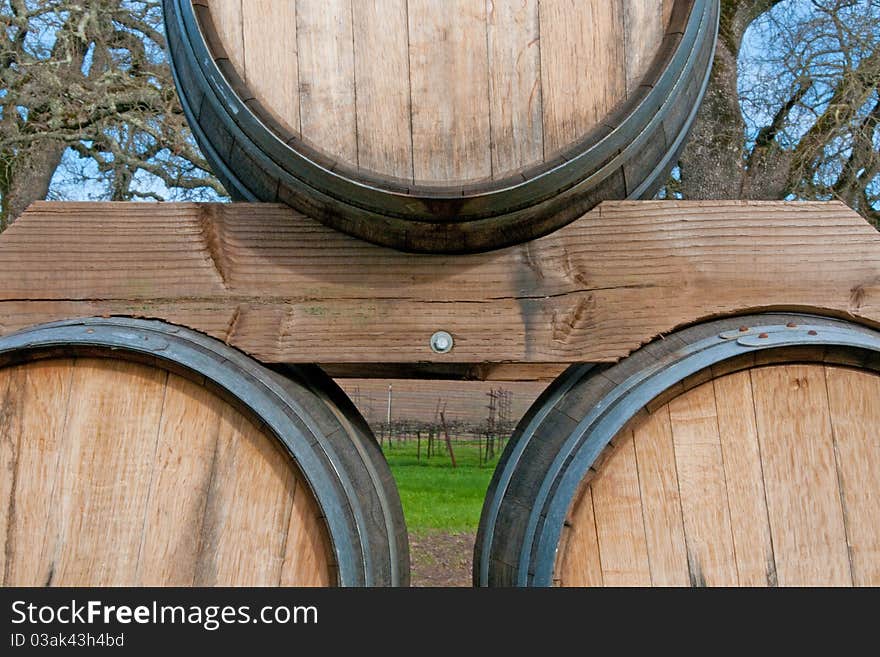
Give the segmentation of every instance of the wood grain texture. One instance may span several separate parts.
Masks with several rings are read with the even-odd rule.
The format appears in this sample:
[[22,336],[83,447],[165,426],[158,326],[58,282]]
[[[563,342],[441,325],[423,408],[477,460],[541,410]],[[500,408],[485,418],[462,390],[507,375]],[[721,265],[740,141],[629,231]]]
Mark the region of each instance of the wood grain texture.
[[853,584],[847,546],[824,371],[821,367],[792,365],[757,369],[751,372],[769,515],[779,586],[809,585],[819,581],[832,586]]
[[514,0],[507,2],[488,1],[488,29],[489,85],[492,169],[494,178],[501,178],[516,170],[543,160],[543,122],[542,118],[540,42],[538,0]]
[[825,373],[836,452],[841,494],[845,516],[853,583],[857,586],[877,586],[880,581],[880,377],[875,373],[857,372],[837,367],[827,367]]
[[243,30],[242,3],[246,0],[206,0],[216,30],[225,50],[227,57],[242,78],[246,79],[244,28]]
[[[0,374],[0,401],[2,401],[3,421],[0,425],[0,466],[5,473],[16,471],[20,447],[20,439],[24,399],[21,372],[11,371]],[[0,477],[0,500],[10,500],[10,504],[0,504],[0,529],[7,538],[14,535],[16,520],[14,511],[17,498],[15,477]],[[16,567],[5,549],[0,556],[2,560],[4,576],[4,585],[9,579],[9,572]]]
[[248,10],[242,14],[244,54],[244,77],[249,88],[260,90],[259,100],[287,130],[297,133],[301,132],[299,89],[299,72],[297,44],[296,2],[292,0],[246,0]]
[[669,405],[688,557],[690,581],[693,586],[736,586],[738,581],[725,474],[719,434],[715,395],[711,386],[703,385],[672,401]]
[[685,539],[678,479],[672,431],[668,407],[664,407],[633,429],[633,440],[637,458],[637,464],[652,582],[653,586],[689,586],[687,545]]
[[642,503],[634,447],[631,438],[623,435],[621,444],[611,455],[606,466],[591,484],[603,579],[604,586],[650,586],[651,576],[643,517]]
[[624,45],[626,76],[626,91],[629,96],[642,83],[644,76],[657,53],[657,46],[662,40],[665,31],[664,10],[663,3],[655,0],[623,0],[624,28],[625,41]]
[[157,427],[160,422],[167,372],[125,362],[81,359],[73,369],[72,393],[65,423],[64,447],[59,465],[58,480],[52,505],[55,512],[49,527],[55,527],[55,541],[47,552],[51,557],[53,575],[48,583],[58,586],[70,586],[87,582],[95,586],[132,586],[136,584],[137,565],[157,437]]
[[301,135],[303,139],[336,159],[349,163],[357,163],[357,143],[356,102],[351,0],[296,0],[297,44],[299,80]]
[[239,413],[232,412],[221,415],[213,468],[203,520],[194,586],[215,586],[221,583],[264,586],[279,582],[284,556],[284,545],[295,486],[295,477],[277,447],[269,442],[253,424]]
[[[217,446],[220,419],[225,403],[203,387],[179,377],[169,377],[156,448],[156,461],[150,489],[139,562],[138,580],[148,586],[158,585],[191,586],[194,581],[197,556],[199,552],[200,532],[207,502],[212,471],[206,464],[211,463]],[[190,527],[193,531],[181,532],[180,527]]]
[[[28,368],[7,368],[0,371],[0,396],[3,411],[0,426],[0,461],[4,465],[0,496],[10,503],[0,505],[0,535],[5,536],[5,548],[0,555],[4,586],[19,581],[44,583],[51,577],[52,565],[43,555],[43,538],[51,516],[51,507],[47,502],[47,489],[57,479],[64,424],[71,392],[72,361],[37,362]],[[28,472],[33,476],[18,476]]]
[[[641,529],[633,520],[632,507],[642,505],[652,585],[813,586],[877,586],[880,581],[880,525],[878,514],[880,444],[877,439],[880,422],[880,374],[849,367],[785,363],[759,366],[731,373],[716,372],[710,380],[679,394],[650,413],[641,413],[615,439],[619,448],[599,464],[572,504],[558,558],[559,585],[600,586],[604,580],[595,576],[595,563],[600,561],[605,584],[609,583],[607,564],[623,563],[640,570],[644,560],[631,546],[642,541]],[[602,540],[602,527],[627,528],[625,540]],[[612,495],[596,493],[608,481],[618,482]],[[638,499],[633,499],[633,488],[619,483],[638,481]],[[626,455],[625,445],[635,445],[635,462]],[[594,518],[599,531],[585,531]]]
[[662,0],[662,22],[664,33],[668,30],[669,25],[675,5],[675,0]]
[[359,168],[411,181],[414,175],[410,98],[409,42],[407,8],[408,0],[360,0],[352,2],[355,70],[356,74],[356,97],[358,153]]
[[412,135],[416,181],[442,181],[449,184],[491,177],[489,107],[489,80],[486,29],[486,0],[446,0],[441,11],[433,0],[409,0],[409,33],[412,109]]
[[434,0],[210,0],[208,4],[220,41],[251,93],[293,136],[301,137],[332,160],[382,176],[439,185],[503,178],[551,158],[596,127],[639,81],[660,47],[673,0],[450,0],[441,4]]
[[546,159],[550,159],[597,125],[626,95],[626,59],[624,55],[624,19],[621,0],[544,0],[540,5],[540,28],[542,79],[544,154]]
[[301,478],[296,478],[287,535],[285,539],[279,586],[306,586],[323,587],[333,585],[333,567],[328,549],[329,541],[321,519],[322,515],[311,492]]
[[216,585],[327,585],[336,581],[327,534],[317,503],[286,455],[244,415],[201,385],[155,368],[117,360],[81,358],[37,361],[0,369],[0,396],[5,411],[0,455],[12,476],[3,478],[0,525],[5,541],[3,579],[5,585],[165,586]]
[[[855,213],[838,203],[673,202],[608,202],[557,233],[522,246],[471,256],[413,256],[362,243],[277,205],[107,204],[37,203],[0,237],[0,266],[15,273],[0,286],[0,332],[5,333],[46,321],[109,314],[156,317],[215,336],[265,362],[369,363],[412,362],[477,364],[515,362],[536,364],[618,360],[659,335],[696,320],[757,309],[817,309],[880,323],[880,235]],[[456,347],[446,356],[431,352],[429,338],[438,328],[452,332]]]
[[562,562],[557,584],[564,586],[591,587],[599,587],[604,585],[601,559],[593,504],[592,487],[587,484],[582,492],[571,514],[570,521],[564,530],[564,546],[562,550]]
[[713,384],[724,465],[724,476],[728,493],[728,502],[739,586],[772,586],[776,584],[775,564],[764,488],[763,473],[755,414],[747,411],[755,407],[749,372],[745,371],[716,379]]

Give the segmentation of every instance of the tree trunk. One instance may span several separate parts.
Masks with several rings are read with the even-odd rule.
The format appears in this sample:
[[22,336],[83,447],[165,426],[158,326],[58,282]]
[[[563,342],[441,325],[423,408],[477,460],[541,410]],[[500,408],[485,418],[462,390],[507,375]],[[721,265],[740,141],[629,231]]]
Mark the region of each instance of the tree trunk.
[[766,187],[748,184],[744,142],[745,124],[739,102],[738,79],[738,56],[745,32],[755,19],[782,0],[722,0],[718,42],[709,86],[690,137],[679,160],[681,175],[680,191],[685,199],[735,199],[759,196],[768,192]]
[[740,197],[743,181],[744,168],[743,137],[745,126],[739,105],[737,87],[737,56],[723,42],[719,42],[708,89],[689,140],[680,158],[681,174],[680,190],[686,199],[735,199]]
[[3,213],[0,217],[0,230],[11,225],[27,208],[33,201],[45,199],[53,176],[59,165],[66,147],[63,143],[55,142],[37,141],[17,154],[12,164],[13,168],[8,177],[8,187],[3,192],[4,204]]

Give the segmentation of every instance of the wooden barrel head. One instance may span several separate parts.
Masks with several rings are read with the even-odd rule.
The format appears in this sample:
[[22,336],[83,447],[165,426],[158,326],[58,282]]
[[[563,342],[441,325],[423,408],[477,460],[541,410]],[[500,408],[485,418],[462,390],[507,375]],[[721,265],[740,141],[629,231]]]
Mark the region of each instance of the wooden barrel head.
[[52,358],[0,368],[0,402],[4,416],[0,428],[0,460],[7,475],[0,479],[0,530],[6,537],[6,549],[0,553],[4,586],[277,586],[327,586],[337,581],[327,529],[316,500],[295,464],[274,438],[238,408],[202,384],[153,366],[105,358]]
[[880,332],[854,323],[818,316],[771,313],[706,322],[662,337],[612,366],[571,366],[538,399],[515,430],[491,481],[476,540],[474,580],[483,586],[669,586],[745,586],[880,585]]
[[569,222],[604,199],[648,196],[661,186],[680,149],[705,88],[717,29],[718,0],[313,0],[164,0],[169,44],[181,99],[195,134],[216,172],[236,199],[284,202],[327,224],[369,240],[407,250],[459,252],[485,250],[534,238]]
[[519,170],[551,161],[597,127],[619,103],[634,94],[659,50],[674,6],[674,0],[446,0],[297,0],[207,0],[212,22],[203,29],[211,30],[237,73],[254,97],[284,127],[286,138],[296,137],[339,164],[382,177],[428,185],[445,186],[507,177]]
[[790,364],[754,368],[714,378],[643,414],[614,439],[615,448],[581,490],[571,509],[557,562],[556,582],[563,586],[880,586],[880,373],[818,364]]

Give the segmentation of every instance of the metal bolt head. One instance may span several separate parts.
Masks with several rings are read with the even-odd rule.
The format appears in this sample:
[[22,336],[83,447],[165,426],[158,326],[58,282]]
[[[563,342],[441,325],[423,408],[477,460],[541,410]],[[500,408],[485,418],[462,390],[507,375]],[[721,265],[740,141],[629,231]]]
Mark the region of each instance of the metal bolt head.
[[757,337],[760,339],[767,339],[769,338],[769,334],[767,333],[762,333]]
[[448,353],[454,348],[454,341],[453,337],[448,331],[436,331],[431,337],[430,346],[433,352],[443,354]]

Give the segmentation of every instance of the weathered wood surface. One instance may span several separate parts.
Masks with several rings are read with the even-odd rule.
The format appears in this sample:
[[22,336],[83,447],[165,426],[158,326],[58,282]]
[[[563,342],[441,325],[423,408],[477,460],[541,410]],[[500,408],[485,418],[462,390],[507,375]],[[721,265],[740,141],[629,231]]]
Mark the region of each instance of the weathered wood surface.
[[[465,256],[409,255],[360,242],[277,205],[57,203],[39,202],[0,237],[0,266],[5,273],[0,289],[0,331],[4,334],[41,322],[85,316],[118,315],[159,318],[213,335],[265,362],[319,362],[357,376],[359,364],[422,363],[458,375],[492,378],[496,364],[510,378],[551,375],[567,362],[615,362],[648,341],[679,326],[712,317],[770,308],[817,310],[880,324],[880,234],[839,203],[671,202],[607,202],[569,226],[535,242],[490,253]],[[438,329],[450,331],[456,340],[452,353],[433,354],[428,338]]]
[[649,413],[645,413],[616,437],[617,449],[602,464],[571,507],[567,540],[560,551],[557,569],[561,585],[595,586],[602,584],[728,586],[877,586],[880,582],[880,533],[877,466],[880,451],[877,435],[879,374],[839,366],[782,364],[756,368],[721,376],[694,388]]
[[0,402],[5,412],[0,426],[0,462],[5,470],[0,487],[0,535],[5,536],[5,550],[0,550],[0,583],[6,586],[98,586],[329,585],[336,579],[329,539],[318,505],[298,470],[271,435],[202,385],[150,366],[102,358],[70,358],[37,361],[0,369]]
[[634,93],[662,46],[675,0],[519,0],[499,2],[480,0],[408,0],[201,0],[195,4],[209,7],[213,26],[229,60],[255,97],[290,131],[330,157],[366,171],[423,183],[443,184],[504,177],[519,169],[548,161],[598,126],[618,104]]

